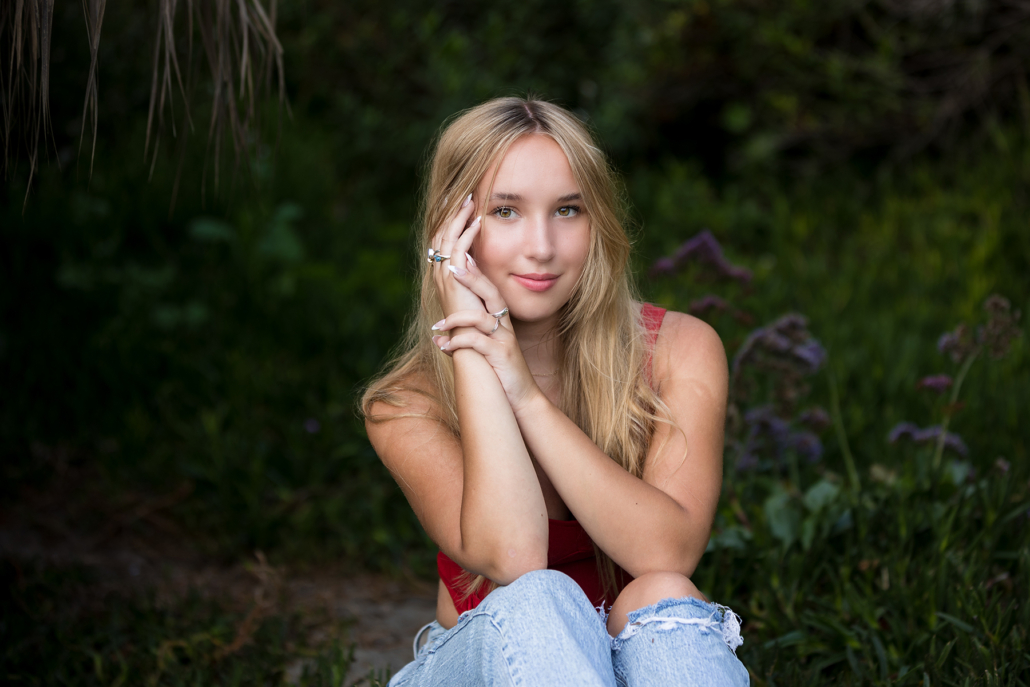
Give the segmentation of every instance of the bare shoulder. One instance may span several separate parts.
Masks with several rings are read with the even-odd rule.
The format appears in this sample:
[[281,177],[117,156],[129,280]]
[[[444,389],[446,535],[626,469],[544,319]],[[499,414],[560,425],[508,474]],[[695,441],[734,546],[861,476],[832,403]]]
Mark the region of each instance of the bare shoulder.
[[654,372],[659,384],[666,380],[686,377],[703,380],[716,387],[723,387],[727,384],[728,370],[725,348],[718,334],[709,324],[691,315],[668,310],[661,325],[655,347]]
[[442,418],[442,409],[429,382],[422,377],[413,375],[390,392],[389,400],[377,400],[370,407],[365,420],[366,430],[370,441],[382,460],[392,469],[392,459],[408,452],[412,447],[412,439],[419,443],[417,438],[439,440],[444,435],[451,435]]

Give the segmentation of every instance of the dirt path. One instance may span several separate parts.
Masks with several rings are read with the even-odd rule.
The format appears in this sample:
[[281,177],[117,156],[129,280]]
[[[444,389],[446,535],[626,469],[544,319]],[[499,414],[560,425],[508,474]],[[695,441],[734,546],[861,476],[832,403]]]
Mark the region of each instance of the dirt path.
[[[60,480],[64,487],[50,485],[45,492],[26,492],[22,498],[0,507],[0,558],[49,566],[81,565],[94,571],[98,591],[124,594],[154,592],[159,600],[174,601],[192,590],[233,607],[271,613],[301,613],[314,640],[334,632],[355,643],[354,660],[344,685],[364,685],[371,670],[380,677],[388,670],[395,672],[412,659],[412,639],[420,627],[435,617],[435,587],[429,582],[367,574],[356,575],[333,569],[293,570],[270,565],[259,552],[252,560],[232,565],[215,565],[190,548],[174,524],[160,514],[163,508],[183,495],[174,491],[158,499],[123,494],[118,501],[97,506],[96,494],[88,498],[82,489],[69,489],[76,481]],[[287,667],[287,679],[294,682],[304,669],[303,658]]]

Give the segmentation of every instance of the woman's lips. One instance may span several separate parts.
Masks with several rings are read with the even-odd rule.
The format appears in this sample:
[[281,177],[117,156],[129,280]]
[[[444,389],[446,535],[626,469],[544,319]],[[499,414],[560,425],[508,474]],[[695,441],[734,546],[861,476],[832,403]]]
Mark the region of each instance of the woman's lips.
[[548,290],[557,282],[559,275],[549,274],[542,274],[530,273],[532,274],[512,275],[515,280],[521,285],[529,290],[536,292],[542,292]]

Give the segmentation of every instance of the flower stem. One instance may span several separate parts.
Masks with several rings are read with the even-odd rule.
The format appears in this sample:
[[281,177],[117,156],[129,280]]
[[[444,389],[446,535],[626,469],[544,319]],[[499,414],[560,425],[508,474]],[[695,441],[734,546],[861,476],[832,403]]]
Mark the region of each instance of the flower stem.
[[981,348],[977,347],[970,354],[963,363],[956,377],[949,400],[948,405],[951,410],[945,414],[941,425],[941,429],[937,441],[933,458],[933,471],[936,472],[939,468],[942,458],[952,412],[960,391],[964,379],[972,365],[979,355]]
[[835,377],[831,369],[827,367],[831,398],[831,409],[833,421],[839,444],[843,453],[850,483],[854,494],[858,494],[861,487],[859,477],[849,445],[845,430],[839,402],[839,397]]

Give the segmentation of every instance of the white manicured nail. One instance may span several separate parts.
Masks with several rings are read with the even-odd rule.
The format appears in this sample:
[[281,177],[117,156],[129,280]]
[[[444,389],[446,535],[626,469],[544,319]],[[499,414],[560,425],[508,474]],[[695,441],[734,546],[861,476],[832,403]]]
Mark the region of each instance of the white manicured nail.
[[477,267],[476,263],[472,257],[467,251],[465,254],[468,261],[473,267]]
[[442,326],[445,322],[445,319],[434,324],[431,328],[431,330],[435,331],[440,330]]
[[464,208],[468,206],[472,199],[472,194],[470,193],[466,199],[464,201],[461,207]]
[[456,267],[452,265],[448,265],[448,269],[456,276],[461,277],[467,275],[467,270]]

